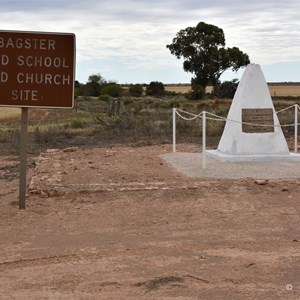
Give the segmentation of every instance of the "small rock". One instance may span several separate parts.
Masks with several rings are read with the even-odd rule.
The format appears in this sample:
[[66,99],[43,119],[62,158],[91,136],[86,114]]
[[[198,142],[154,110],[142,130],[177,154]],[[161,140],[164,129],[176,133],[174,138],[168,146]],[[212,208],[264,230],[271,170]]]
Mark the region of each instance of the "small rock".
[[48,198],[48,194],[46,192],[42,191],[41,191],[40,195],[42,196],[40,197],[47,198]]
[[288,188],[284,187],[284,189],[283,187],[281,191],[285,192],[288,191]]
[[79,149],[77,148],[79,147],[71,147],[63,149],[63,152],[74,152]]
[[40,195],[41,193],[41,191],[39,189],[29,188],[29,193],[32,195]]
[[104,156],[104,157],[108,157],[113,156],[116,154],[116,151],[108,150],[106,150],[106,152]]
[[267,179],[263,179],[265,180],[255,180],[255,183],[258,185],[264,185],[268,184],[269,180]]
[[48,149],[47,148],[46,153],[56,153],[60,151],[59,149]]

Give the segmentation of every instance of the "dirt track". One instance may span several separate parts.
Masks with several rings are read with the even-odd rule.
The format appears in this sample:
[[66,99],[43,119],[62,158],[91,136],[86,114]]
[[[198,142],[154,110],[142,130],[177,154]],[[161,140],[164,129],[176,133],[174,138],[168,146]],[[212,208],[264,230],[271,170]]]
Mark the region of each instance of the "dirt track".
[[[8,157],[1,157],[1,209],[0,228],[1,232],[0,261],[0,299],[231,299],[300,299],[300,216],[299,211],[300,179],[284,180],[271,180],[265,185],[257,185],[252,178],[245,180],[214,180],[198,178],[189,178],[167,165],[159,156],[172,150],[170,145],[139,148],[116,147],[108,149],[100,148],[49,152],[41,156],[36,169],[30,168],[28,172],[28,185],[31,181],[26,211],[19,211],[17,205],[18,196],[17,162]],[[293,284],[293,291],[287,291],[285,284]],[[181,151],[194,151],[190,147],[181,147]]]

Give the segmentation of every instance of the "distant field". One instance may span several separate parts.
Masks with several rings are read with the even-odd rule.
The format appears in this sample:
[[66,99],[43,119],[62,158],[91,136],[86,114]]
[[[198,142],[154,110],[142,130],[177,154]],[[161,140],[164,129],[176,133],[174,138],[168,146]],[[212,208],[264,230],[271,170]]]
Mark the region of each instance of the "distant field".
[[300,85],[270,85],[269,88],[271,96],[300,96]]
[[[286,84],[287,85],[281,84],[277,84],[279,85],[271,84],[273,85],[269,85],[269,88],[271,96],[300,96],[300,84],[290,84],[292,85]],[[172,91],[178,93],[186,93],[190,91],[192,86],[183,84],[184,85],[165,85],[166,92],[167,91]],[[206,92],[211,92],[212,88],[213,87],[208,87]]]
[[191,90],[191,86],[189,85],[165,85],[165,90],[167,91],[179,93],[186,93],[190,91]]

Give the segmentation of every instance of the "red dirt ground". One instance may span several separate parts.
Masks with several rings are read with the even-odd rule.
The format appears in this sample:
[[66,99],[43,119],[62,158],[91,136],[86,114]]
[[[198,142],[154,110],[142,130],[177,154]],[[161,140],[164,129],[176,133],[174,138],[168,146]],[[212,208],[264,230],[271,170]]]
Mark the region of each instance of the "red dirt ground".
[[[45,153],[39,158],[29,158],[28,181],[29,186],[26,210],[18,210],[18,161],[11,157],[1,157],[0,182],[1,194],[0,245],[0,299],[206,299],[300,299],[300,216],[299,210],[300,190],[300,179],[286,180],[271,180],[265,185],[256,184],[254,179],[224,180],[185,177],[166,164],[159,155],[172,151],[170,145],[137,148],[118,147],[108,148],[70,149]],[[190,147],[178,146],[178,150],[191,151]],[[287,283],[293,285],[291,292],[286,289]],[[31,167],[38,160],[36,168]]]

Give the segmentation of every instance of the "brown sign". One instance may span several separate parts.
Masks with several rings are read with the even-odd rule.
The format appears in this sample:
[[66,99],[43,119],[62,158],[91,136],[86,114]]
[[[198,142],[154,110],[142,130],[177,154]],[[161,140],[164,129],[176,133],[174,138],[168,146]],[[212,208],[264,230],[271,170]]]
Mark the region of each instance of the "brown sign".
[[30,107],[73,107],[74,102],[75,60],[75,34],[53,33],[30,32],[0,31],[0,105],[5,106]]
[[[271,108],[264,108],[262,109],[242,109],[242,131],[246,133],[261,133],[274,132],[274,128],[273,109]],[[252,123],[250,124],[243,124],[245,123]]]

